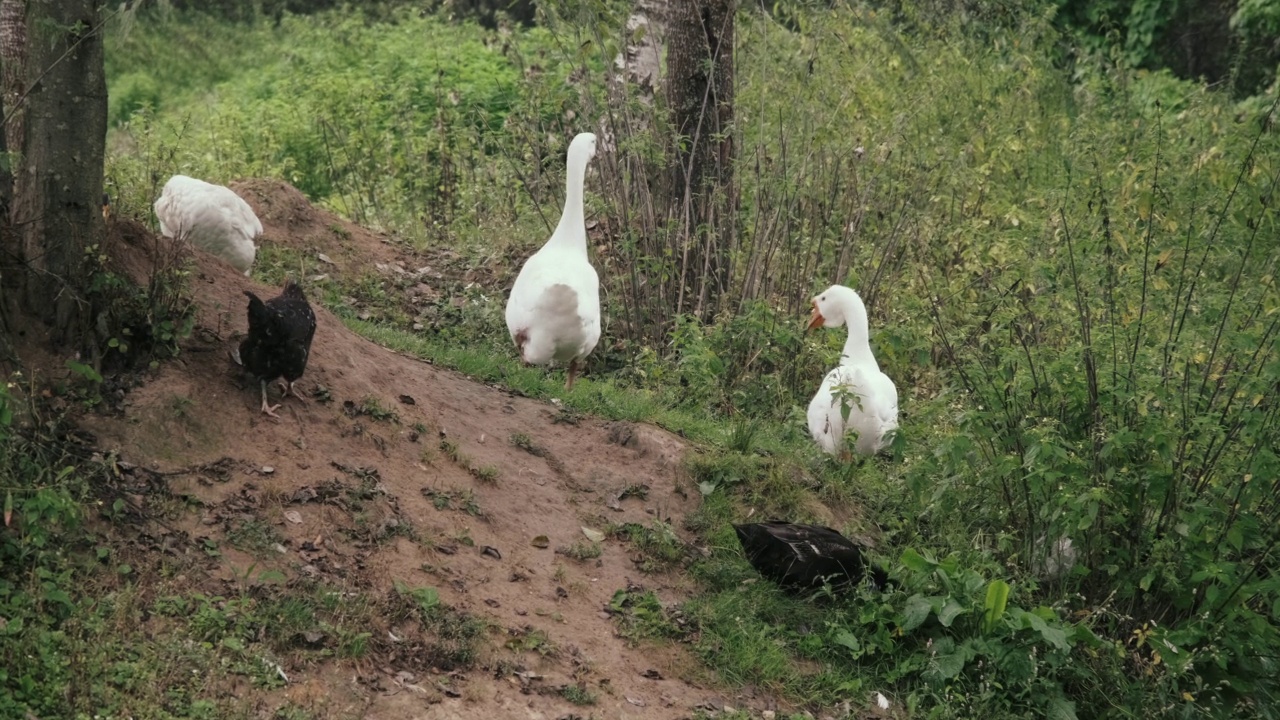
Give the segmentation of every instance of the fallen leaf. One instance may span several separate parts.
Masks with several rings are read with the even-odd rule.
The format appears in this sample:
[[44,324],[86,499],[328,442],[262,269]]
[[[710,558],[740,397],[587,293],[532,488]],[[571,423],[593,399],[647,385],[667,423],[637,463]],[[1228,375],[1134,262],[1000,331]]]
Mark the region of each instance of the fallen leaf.
[[531,543],[534,547],[542,549],[549,547],[549,538],[545,535],[539,535],[533,539]]
[[630,697],[631,696],[626,696],[627,702],[638,707],[645,707],[646,703],[644,700]]
[[501,553],[495,548],[491,546],[482,546],[481,554],[483,555],[492,557],[496,559],[501,559]]
[[288,510],[283,513],[285,519],[294,524],[300,524],[302,521],[302,516],[297,510]]
[[405,394],[401,394],[398,398],[399,402],[406,405],[416,405],[416,400],[412,396]]
[[321,262],[332,265],[335,264],[327,255],[323,253],[319,253],[317,257]]
[[601,532],[584,526],[581,529],[584,535],[593,542],[601,542],[605,539],[605,535]]

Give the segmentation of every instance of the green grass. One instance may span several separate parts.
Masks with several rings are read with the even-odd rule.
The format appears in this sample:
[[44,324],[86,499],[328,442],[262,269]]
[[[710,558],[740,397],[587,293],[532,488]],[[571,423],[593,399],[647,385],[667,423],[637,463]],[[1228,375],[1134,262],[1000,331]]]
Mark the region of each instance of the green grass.
[[268,557],[277,554],[274,548],[283,539],[276,528],[259,519],[246,519],[231,529],[227,534],[227,540],[234,547],[258,557]]
[[651,391],[640,391],[608,379],[580,378],[571,392],[565,392],[562,379],[555,374],[539,368],[524,366],[512,353],[488,347],[463,347],[433,341],[429,338],[400,329],[344,317],[344,324],[362,336],[385,347],[410,354],[432,363],[453,369],[476,380],[499,383],[530,397],[547,400],[557,398],[573,409],[610,419],[652,423],[694,441],[707,442],[720,438],[722,432],[716,419],[666,404]]
[[609,609],[619,627],[620,634],[634,644],[644,640],[664,640],[682,637],[684,632],[673,621],[654,591],[623,589],[616,591],[609,605]]
[[[538,399],[563,401],[558,421],[576,424],[584,415],[657,424],[692,444],[684,469],[702,505],[682,522],[700,550],[687,563],[701,590],[685,608],[696,653],[728,683],[755,685],[821,709],[882,690],[914,717],[1123,717],[1146,714],[1270,716],[1276,693],[1278,594],[1267,570],[1277,534],[1276,310],[1274,197],[1280,152],[1267,97],[1237,103],[1211,89],[1118,64],[1109,52],[1075,51],[1068,74],[1048,6],[1029,2],[989,28],[943,12],[904,31],[890,14],[859,6],[796,15],[798,31],[745,7],[736,26],[741,263],[730,308],[712,325],[677,319],[647,330],[647,289],[672,268],[665,257],[634,254],[655,228],[625,226],[606,240],[609,268],[636,267],[644,287],[606,271],[605,338],[573,392],[563,391],[563,372],[521,366],[501,323],[502,290],[524,245],[546,236],[536,209],[558,206],[562,144],[579,127],[610,120],[628,177],[589,178],[588,212],[609,222],[642,204],[616,188],[647,186],[646,169],[667,166],[670,131],[658,120],[637,131],[624,122],[638,106],[598,101],[616,30],[585,6],[551,29],[512,34],[506,56],[495,52],[480,29],[415,18],[388,27],[337,14],[232,38],[229,29],[178,16],[175,28],[139,26],[111,67],[115,120],[149,98],[157,109],[115,129],[110,171],[125,210],[145,215],[158,176],[180,169],[218,179],[255,174],[283,177],[350,218],[399,231],[408,246],[448,247],[496,285],[447,283],[426,331],[414,333],[394,282],[376,276],[329,279],[312,295],[368,340]],[[881,365],[898,382],[903,419],[893,458],[842,464],[818,455],[807,436],[802,410],[822,374],[837,360],[843,332],[800,332],[807,296],[835,280],[855,285],[871,302],[872,341]],[[892,592],[798,601],[757,578],[739,554],[730,522],[773,517],[832,523],[876,538],[872,559],[889,564]],[[686,560],[666,527],[624,530],[655,570]],[[1072,537],[1082,554],[1077,570],[1055,579],[1038,573],[1051,537]],[[171,38],[203,36],[218,61],[201,68],[184,52],[167,52]],[[299,260],[266,247],[257,274],[274,280]],[[75,494],[21,497],[58,517]],[[441,443],[441,454],[480,475],[455,444]],[[742,266],[773,262],[749,288]],[[543,75],[519,74],[535,55]],[[512,444],[535,453],[531,437],[511,437]]]
[[583,562],[601,557],[603,551],[601,545],[597,543],[585,540],[578,540],[569,546],[558,548],[557,553],[578,561]]
[[597,696],[587,689],[585,685],[579,684],[564,685],[560,691],[561,695],[572,704],[580,706],[589,706],[597,704]]

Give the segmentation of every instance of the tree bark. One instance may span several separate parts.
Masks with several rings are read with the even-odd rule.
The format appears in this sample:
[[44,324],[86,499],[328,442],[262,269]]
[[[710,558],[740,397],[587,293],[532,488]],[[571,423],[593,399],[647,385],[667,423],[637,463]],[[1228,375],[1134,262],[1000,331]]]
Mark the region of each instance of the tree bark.
[[707,320],[729,285],[738,201],[734,178],[734,28],[735,0],[672,0],[668,28],[668,95],[673,126],[678,135],[677,162],[673,170],[673,193],[682,200],[684,227],[675,256],[682,258],[680,296],[677,300],[677,312],[689,311]]
[[16,165],[10,151],[16,155],[22,151],[24,114],[21,101],[25,86],[23,73],[26,51],[25,0],[0,0],[0,105],[3,109],[4,125],[2,136],[4,153],[0,169],[0,199],[7,219],[13,193],[13,176]]
[[21,165],[15,175],[15,193],[12,214],[19,238],[19,257],[25,268],[22,297],[27,311],[51,326],[53,342],[87,348],[92,340],[89,334],[90,307],[85,295],[88,284],[87,247],[104,235],[104,223],[100,208],[103,180],[107,107],[103,39],[97,0],[28,0],[26,18],[27,37],[25,123]]

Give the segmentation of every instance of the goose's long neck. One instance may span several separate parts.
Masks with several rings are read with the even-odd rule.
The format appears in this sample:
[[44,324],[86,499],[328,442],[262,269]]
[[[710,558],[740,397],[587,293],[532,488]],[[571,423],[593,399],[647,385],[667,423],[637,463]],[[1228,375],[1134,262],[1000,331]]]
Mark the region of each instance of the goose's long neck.
[[878,369],[878,364],[872,352],[869,342],[868,320],[865,305],[859,300],[850,299],[845,308],[845,315],[848,328],[848,336],[841,355],[841,364],[850,364],[869,365]]
[[586,164],[585,159],[572,156],[567,164],[566,183],[566,198],[560,221],[550,240],[558,245],[586,253],[586,238],[583,199]]

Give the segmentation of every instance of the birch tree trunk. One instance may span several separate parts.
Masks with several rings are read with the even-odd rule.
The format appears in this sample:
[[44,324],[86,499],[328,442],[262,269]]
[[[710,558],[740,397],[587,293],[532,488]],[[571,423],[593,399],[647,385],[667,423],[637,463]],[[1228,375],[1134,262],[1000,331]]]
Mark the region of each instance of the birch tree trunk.
[[16,165],[12,159],[22,152],[23,135],[22,130],[24,118],[21,101],[25,86],[23,73],[26,48],[25,0],[0,0],[0,103],[5,121],[2,137],[4,157],[0,162],[0,199],[6,211],[11,207],[13,188],[13,175]]

